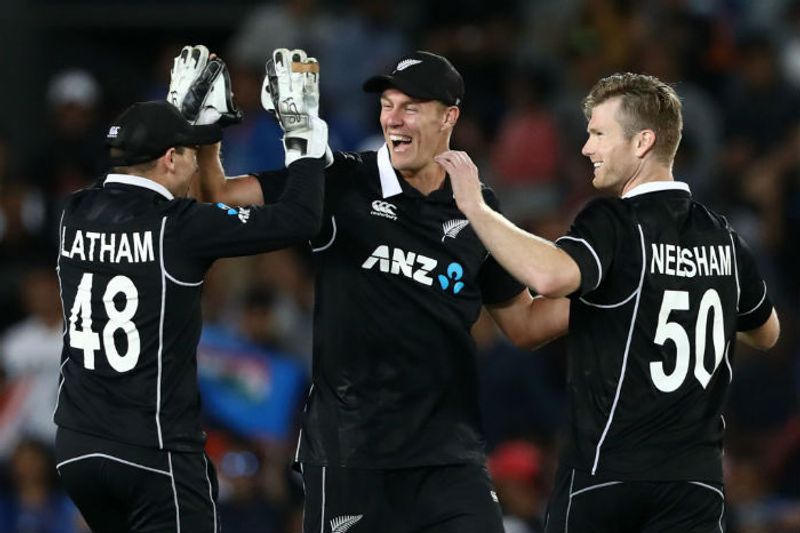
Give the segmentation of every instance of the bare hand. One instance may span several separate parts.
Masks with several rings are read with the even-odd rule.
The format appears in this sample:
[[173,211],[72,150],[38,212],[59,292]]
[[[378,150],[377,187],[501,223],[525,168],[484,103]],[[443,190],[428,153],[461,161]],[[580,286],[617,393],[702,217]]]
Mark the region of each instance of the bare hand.
[[441,153],[433,158],[448,173],[456,202],[459,209],[466,215],[475,210],[485,205],[481,189],[481,184],[477,167],[466,152],[452,150]]

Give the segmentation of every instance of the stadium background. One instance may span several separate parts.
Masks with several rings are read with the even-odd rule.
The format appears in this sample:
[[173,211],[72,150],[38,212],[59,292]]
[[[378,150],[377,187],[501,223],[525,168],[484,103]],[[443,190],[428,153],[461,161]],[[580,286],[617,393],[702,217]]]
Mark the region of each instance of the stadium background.
[[[360,83],[406,51],[421,48],[446,54],[465,76],[467,91],[453,146],[468,151],[514,221],[550,239],[560,234],[591,194],[589,163],[579,154],[586,132],[579,102],[597,78],[619,70],[637,70],[673,82],[684,101],[685,132],[674,174],[690,184],[696,197],[726,214],[755,250],[782,319],[784,337],[768,356],[738,348],[727,415],[727,529],[735,533],[800,532],[800,378],[798,320],[800,289],[800,2],[793,0],[493,0],[386,2],[375,0],[291,0],[262,3],[239,1],[4,0],[0,27],[0,432],[0,532],[69,532],[85,530],[59,489],[51,465],[52,410],[61,341],[61,314],[54,274],[58,208],[66,193],[94,182],[107,168],[102,138],[108,121],[131,102],[164,97],[172,58],[184,44],[204,43],[227,60],[245,121],[225,133],[224,160],[229,175],[283,165],[278,129],[257,103],[264,60],[275,46],[303,47],[322,62],[322,113],[330,125],[333,149],[365,149],[380,144],[376,98],[361,93]],[[220,471],[220,508],[225,532],[300,532],[302,490],[289,465],[310,358],[312,284],[308,258],[299,249],[246,259],[220,261],[204,286],[206,331],[199,355],[210,451]],[[551,482],[564,408],[564,345],[560,341],[532,355],[510,347],[484,316],[476,327],[491,470],[506,511],[509,533],[538,532]]]

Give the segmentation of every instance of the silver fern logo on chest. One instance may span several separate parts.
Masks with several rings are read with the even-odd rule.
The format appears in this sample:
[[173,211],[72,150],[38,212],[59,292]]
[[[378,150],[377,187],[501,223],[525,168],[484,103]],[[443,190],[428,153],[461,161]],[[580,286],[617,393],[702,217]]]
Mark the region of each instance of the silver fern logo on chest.
[[465,219],[455,219],[446,221],[442,224],[443,232],[442,243],[447,237],[455,239],[460,232],[467,226],[469,225],[469,221]]
[[340,516],[335,518],[330,521],[331,529],[332,533],[344,533],[351,529],[363,516],[363,513],[358,515],[346,515]]

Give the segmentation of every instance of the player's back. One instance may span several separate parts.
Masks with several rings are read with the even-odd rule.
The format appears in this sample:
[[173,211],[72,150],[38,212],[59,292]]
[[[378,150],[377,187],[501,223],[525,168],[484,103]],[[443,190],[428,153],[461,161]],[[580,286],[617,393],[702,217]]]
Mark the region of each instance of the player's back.
[[724,219],[692,200],[687,191],[671,189],[635,195],[624,199],[602,200],[593,208],[604,211],[613,252],[597,289],[573,300],[571,311],[570,342],[573,432],[571,448],[576,465],[599,475],[622,479],[668,479],[721,480],[721,441],[724,424],[720,414],[731,375],[730,361],[740,313],[740,293],[746,290],[750,302],[765,290],[761,283],[740,287],[740,270],[748,271],[747,280],[752,279],[750,254]]
[[175,200],[158,191],[116,183],[81,191],[68,198],[60,226],[59,277],[66,326],[56,420],[60,426],[134,445],[190,451],[200,449],[204,440],[198,424],[199,409],[194,352],[201,327],[199,311],[200,282],[177,282],[164,267],[164,253],[170,248],[169,236],[164,238],[168,215],[181,207],[188,200]]

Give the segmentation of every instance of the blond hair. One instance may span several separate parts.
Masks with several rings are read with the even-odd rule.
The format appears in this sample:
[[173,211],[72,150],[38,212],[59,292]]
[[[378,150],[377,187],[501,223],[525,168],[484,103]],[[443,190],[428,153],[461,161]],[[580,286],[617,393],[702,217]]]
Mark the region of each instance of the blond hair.
[[671,165],[680,142],[683,124],[681,101],[674,88],[653,76],[631,73],[616,73],[598,81],[583,102],[583,110],[586,117],[590,119],[594,107],[613,98],[620,98],[620,112],[617,118],[621,125],[627,138],[631,137],[642,130],[649,129],[655,132],[657,138],[653,149],[656,157],[665,164]]

